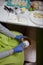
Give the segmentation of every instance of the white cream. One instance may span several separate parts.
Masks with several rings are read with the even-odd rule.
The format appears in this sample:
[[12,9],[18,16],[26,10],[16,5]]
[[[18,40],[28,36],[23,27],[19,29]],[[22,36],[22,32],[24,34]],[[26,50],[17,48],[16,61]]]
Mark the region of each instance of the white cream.
[[29,46],[30,45],[29,41],[25,40],[27,41],[23,41],[24,46],[25,48]]

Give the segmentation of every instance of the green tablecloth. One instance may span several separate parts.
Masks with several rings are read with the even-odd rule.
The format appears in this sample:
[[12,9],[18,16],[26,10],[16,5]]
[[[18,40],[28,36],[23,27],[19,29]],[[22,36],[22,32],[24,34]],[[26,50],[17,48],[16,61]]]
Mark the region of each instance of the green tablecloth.
[[[0,65],[23,65],[24,59],[24,52],[19,52],[21,53],[16,53],[12,55],[2,59],[0,59]],[[0,33],[0,52],[1,52],[12,49],[13,48],[14,48],[20,44],[20,43],[17,39],[13,39],[4,35]],[[17,32],[14,31],[13,33],[17,35],[23,35],[21,33]]]

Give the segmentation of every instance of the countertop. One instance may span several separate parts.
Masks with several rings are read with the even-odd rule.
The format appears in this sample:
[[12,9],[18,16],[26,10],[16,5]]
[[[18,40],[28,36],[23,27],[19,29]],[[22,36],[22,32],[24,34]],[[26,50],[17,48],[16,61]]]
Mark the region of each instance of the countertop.
[[[31,27],[43,28],[43,26],[39,26],[39,25],[34,24],[33,22],[30,20],[29,16],[31,12],[28,12],[28,13],[27,12],[21,16],[23,16],[21,20],[18,18],[18,16],[15,15],[15,13],[10,13],[7,11],[4,10],[4,6],[0,6],[0,22],[3,22],[3,23],[11,23],[11,24],[23,25],[23,26],[31,26]],[[21,20],[23,20],[21,21]],[[20,17],[20,16],[19,17]]]

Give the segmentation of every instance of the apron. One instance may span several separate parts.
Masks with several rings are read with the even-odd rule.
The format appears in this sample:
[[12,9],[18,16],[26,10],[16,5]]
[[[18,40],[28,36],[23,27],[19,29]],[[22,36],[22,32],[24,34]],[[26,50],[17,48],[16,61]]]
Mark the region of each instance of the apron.
[[[14,48],[20,44],[20,43],[17,39],[13,39],[9,37],[5,36],[5,35],[0,33],[0,52],[7,51]],[[0,65],[23,65],[24,61],[24,50],[23,52],[17,53],[14,54],[9,56],[2,59],[0,59]],[[12,32],[17,35],[23,35],[21,33],[14,31]]]

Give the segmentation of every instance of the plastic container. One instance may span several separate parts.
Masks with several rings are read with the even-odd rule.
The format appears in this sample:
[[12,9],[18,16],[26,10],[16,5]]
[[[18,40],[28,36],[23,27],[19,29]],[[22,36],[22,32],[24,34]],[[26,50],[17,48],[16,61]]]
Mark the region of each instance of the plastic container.
[[30,0],[8,0],[7,5],[9,6],[16,7],[14,6],[19,6],[21,9],[23,7],[30,8]]

